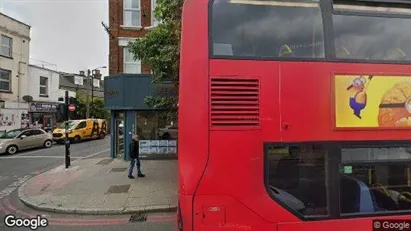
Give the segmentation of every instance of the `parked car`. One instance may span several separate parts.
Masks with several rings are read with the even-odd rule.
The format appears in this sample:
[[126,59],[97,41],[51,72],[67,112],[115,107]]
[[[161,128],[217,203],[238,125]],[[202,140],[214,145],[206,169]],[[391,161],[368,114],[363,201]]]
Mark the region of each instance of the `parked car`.
[[53,144],[52,135],[46,132],[42,129],[36,128],[32,128],[30,129],[16,129],[3,133],[0,137],[0,153],[5,153],[13,155],[20,151],[28,149],[42,147],[46,148],[50,148]]
[[160,139],[165,140],[177,140],[178,136],[178,127],[175,125],[169,125],[164,128],[160,128],[159,131],[159,135]]

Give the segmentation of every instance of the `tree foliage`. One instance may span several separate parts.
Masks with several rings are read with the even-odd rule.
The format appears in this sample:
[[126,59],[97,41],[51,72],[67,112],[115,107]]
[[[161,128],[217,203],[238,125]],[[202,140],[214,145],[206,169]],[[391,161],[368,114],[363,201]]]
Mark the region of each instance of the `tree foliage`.
[[163,109],[171,113],[170,116],[175,118],[177,114],[178,93],[171,96],[168,94],[161,94],[161,92],[171,92],[169,88],[159,86],[159,84],[167,81],[171,81],[173,90],[171,89],[174,92],[178,92],[179,80],[180,37],[181,31],[181,13],[184,0],[156,0],[157,6],[154,12],[156,17],[160,22],[158,26],[153,29],[143,38],[130,43],[129,46],[130,50],[134,55],[134,59],[139,59],[144,63],[149,65],[153,72],[153,83],[158,86],[159,94],[147,96],[145,99],[145,103],[149,106],[155,109]]
[[[110,118],[110,114],[108,110],[105,109],[104,104],[104,100],[100,98],[94,98],[93,102],[91,101],[91,97],[89,98],[90,102],[90,104],[89,108],[90,112],[89,114],[90,118],[94,117],[95,118],[99,118],[108,120]],[[70,116],[75,118],[76,119],[85,119],[86,117],[87,105],[86,94],[80,93],[82,92],[77,92],[76,97],[78,101],[78,103],[75,115]]]

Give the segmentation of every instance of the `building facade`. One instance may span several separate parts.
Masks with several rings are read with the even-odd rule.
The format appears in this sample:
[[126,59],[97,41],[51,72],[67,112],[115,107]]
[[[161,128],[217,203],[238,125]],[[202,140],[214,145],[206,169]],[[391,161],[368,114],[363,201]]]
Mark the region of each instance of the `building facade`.
[[[104,99],[104,80],[101,76],[97,76],[92,79],[87,77],[83,75],[70,73],[64,73],[60,72],[60,83],[59,88],[63,91],[67,90],[70,91],[78,92],[85,96],[89,96],[90,102],[92,97],[97,98]],[[93,86],[91,85],[93,81]]]
[[143,63],[139,60],[134,60],[127,47],[129,42],[145,36],[147,32],[154,28],[158,24],[158,20],[155,17],[153,11],[156,5],[156,0],[109,0],[109,24],[111,36],[110,35],[109,50],[109,75],[121,73],[132,74],[150,74],[151,71],[149,66]]
[[25,125],[27,121],[28,107],[28,103],[23,99],[27,94],[28,64],[29,62],[30,38],[30,33],[31,27],[24,23],[10,17],[4,14],[0,13],[0,131],[15,129]]
[[162,112],[149,107],[144,101],[145,97],[149,95],[156,95],[158,92],[152,82],[152,77],[150,67],[139,60],[135,60],[127,47],[130,42],[143,37],[158,25],[159,21],[155,17],[153,12],[156,6],[156,0],[109,0],[109,31],[110,37],[109,72],[110,76],[106,77],[104,95],[105,107],[111,111],[111,157],[129,160],[130,146],[132,140],[132,136],[137,133],[140,137],[140,154],[144,157],[153,157],[176,156],[176,148],[177,130],[173,125],[173,121],[169,121],[161,116]]
[[[27,124],[31,126],[35,126],[43,128],[46,130],[52,129],[59,122],[64,121],[63,114],[58,109],[60,104],[65,103],[59,100],[60,97],[65,97],[65,90],[60,89],[60,72],[42,67],[29,64],[28,71],[28,75],[29,77],[27,82],[28,94],[33,100],[29,103],[28,116],[29,119]],[[69,91],[69,97],[76,97],[76,91]]]

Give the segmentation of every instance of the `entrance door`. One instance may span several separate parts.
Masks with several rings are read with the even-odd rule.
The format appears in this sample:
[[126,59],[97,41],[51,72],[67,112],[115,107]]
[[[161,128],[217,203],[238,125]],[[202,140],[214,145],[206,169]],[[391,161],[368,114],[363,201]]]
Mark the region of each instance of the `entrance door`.
[[116,135],[116,154],[117,158],[122,159],[123,159],[124,151],[124,133],[125,135],[124,126],[124,113],[119,113],[115,120],[116,120],[116,129],[115,127]]
[[52,114],[44,114],[43,121],[43,127],[46,132],[48,132],[52,130],[54,122],[53,124],[53,118]]

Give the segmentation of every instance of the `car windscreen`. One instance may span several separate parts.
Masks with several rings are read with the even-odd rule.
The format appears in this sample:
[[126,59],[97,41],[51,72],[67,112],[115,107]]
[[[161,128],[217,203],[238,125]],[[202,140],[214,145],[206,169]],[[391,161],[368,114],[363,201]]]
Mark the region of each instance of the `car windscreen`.
[[13,130],[9,131],[5,133],[2,135],[1,135],[0,139],[14,139],[17,135],[21,133],[21,130]]

